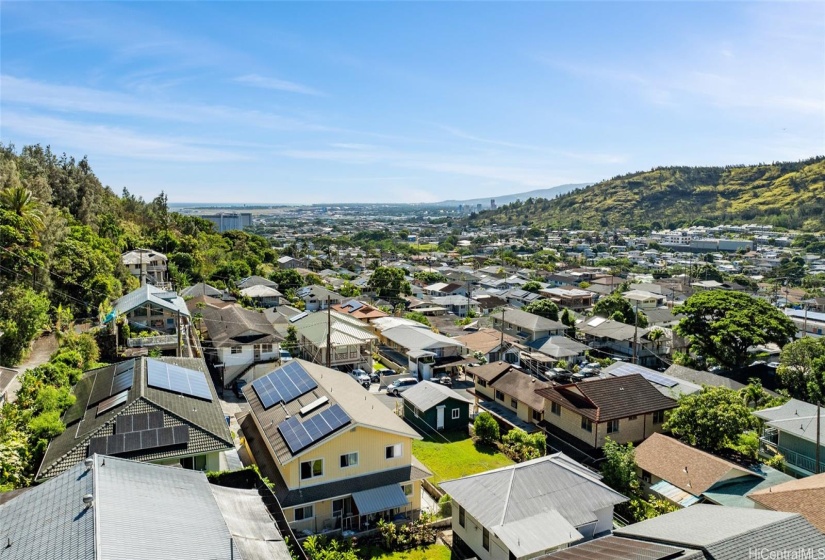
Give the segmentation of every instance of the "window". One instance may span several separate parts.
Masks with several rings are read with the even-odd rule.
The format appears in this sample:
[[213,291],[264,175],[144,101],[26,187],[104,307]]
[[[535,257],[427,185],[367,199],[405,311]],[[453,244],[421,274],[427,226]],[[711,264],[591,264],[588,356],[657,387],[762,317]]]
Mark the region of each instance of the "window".
[[619,421],[617,418],[616,420],[612,420],[607,423],[607,432],[608,434],[618,432],[619,430]]
[[458,408],[454,408],[452,409],[451,410],[451,418],[455,420],[460,418],[460,409]]
[[295,521],[310,519],[314,516],[314,505],[309,505],[307,506],[299,507],[294,510],[294,517]]
[[656,424],[660,424],[664,422],[664,410],[660,410],[658,411],[654,411],[653,414],[653,423]]
[[479,386],[484,387],[488,386],[487,385],[487,383],[485,380],[478,377],[476,378],[476,382]]
[[642,470],[641,477],[644,482],[649,483],[651,482],[651,473],[645,470]]
[[490,550],[489,536],[489,532],[485,527],[483,530],[483,535],[482,544],[484,549],[488,551]]
[[404,493],[404,495],[410,497],[413,493],[413,485],[411,484],[405,484],[401,486]]
[[517,399],[511,397],[511,402],[510,404],[511,408],[517,409],[518,405],[518,403]]
[[414,406],[413,407],[413,412],[415,417],[418,418],[419,418],[420,414],[420,412],[418,408]]
[[402,454],[402,445],[401,443],[386,447],[385,452],[386,459],[399,458]]
[[551,410],[552,414],[559,416],[561,415],[561,407],[559,403],[553,402],[551,404]]
[[240,346],[233,346],[230,348],[231,354],[238,354],[242,353],[242,347]]
[[261,344],[261,352],[264,353],[269,353],[273,352],[273,346],[270,342],[269,344]]
[[635,415],[631,416],[628,419],[632,421],[632,420],[636,420],[637,418],[637,416]]
[[501,391],[497,390],[495,392],[495,396],[496,400],[504,401],[504,395]]
[[465,527],[465,511],[463,507],[459,505],[459,511],[458,520],[459,524],[461,527]]
[[352,453],[344,454],[340,456],[340,467],[345,468],[358,465],[358,455],[357,451]]
[[334,517],[338,516],[342,516],[344,505],[344,499],[337,499],[333,500],[332,507],[332,512]]
[[301,462],[301,479],[304,480],[323,476],[323,459],[318,459],[310,461]]
[[536,409],[532,410],[532,419],[537,422],[540,422],[542,419],[542,412]]
[[581,428],[586,431],[591,432],[592,432],[592,421],[586,417],[582,417],[581,422]]

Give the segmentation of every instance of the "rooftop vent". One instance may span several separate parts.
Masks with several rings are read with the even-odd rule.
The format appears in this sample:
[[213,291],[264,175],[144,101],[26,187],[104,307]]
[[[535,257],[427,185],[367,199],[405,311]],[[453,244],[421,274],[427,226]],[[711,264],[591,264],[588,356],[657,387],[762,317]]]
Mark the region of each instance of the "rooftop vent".
[[94,463],[94,459],[92,457],[88,457],[84,460],[84,464],[87,470],[91,470],[91,467],[92,469]]
[[94,501],[93,495],[91,494],[85,494],[82,499],[84,504],[85,504],[87,509],[93,507]]

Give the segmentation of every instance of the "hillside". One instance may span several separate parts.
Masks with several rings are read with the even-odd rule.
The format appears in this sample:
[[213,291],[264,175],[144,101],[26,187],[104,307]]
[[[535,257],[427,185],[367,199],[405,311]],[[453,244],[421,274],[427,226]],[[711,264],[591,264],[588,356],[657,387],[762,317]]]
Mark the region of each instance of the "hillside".
[[579,228],[629,227],[654,224],[669,227],[687,225],[699,219],[713,223],[762,223],[811,231],[825,231],[825,157],[821,156],[803,161],[746,166],[712,167],[669,167],[619,176],[569,193],[553,200],[533,199],[482,212],[470,219],[470,225],[491,224]]
[[519,193],[498,196],[485,198],[480,198],[464,200],[448,200],[436,203],[435,205],[453,206],[461,204],[473,206],[477,204],[482,204],[484,208],[489,208],[490,199],[495,199],[497,206],[500,206],[512,203],[518,200],[524,201],[530,198],[538,198],[551,199],[557,196],[565,194],[577,189],[587,187],[591,183],[581,183],[579,184],[564,184],[549,188]]

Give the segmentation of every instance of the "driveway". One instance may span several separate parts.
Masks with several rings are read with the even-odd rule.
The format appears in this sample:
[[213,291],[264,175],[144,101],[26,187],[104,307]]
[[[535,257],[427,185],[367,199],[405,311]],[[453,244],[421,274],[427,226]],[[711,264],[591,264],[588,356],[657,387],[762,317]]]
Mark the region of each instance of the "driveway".
[[53,333],[48,333],[35,340],[31,350],[27,358],[20,364],[11,368],[16,370],[20,373],[10,382],[7,392],[9,402],[15,401],[17,397],[17,393],[20,387],[20,376],[26,371],[47,363],[52,355],[58,348],[57,339]]

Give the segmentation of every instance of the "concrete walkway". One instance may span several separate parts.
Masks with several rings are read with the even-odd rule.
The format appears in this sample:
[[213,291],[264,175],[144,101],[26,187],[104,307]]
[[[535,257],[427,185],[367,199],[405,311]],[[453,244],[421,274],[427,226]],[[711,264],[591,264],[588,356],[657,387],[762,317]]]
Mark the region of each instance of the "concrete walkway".
[[16,400],[18,391],[20,387],[20,376],[26,371],[32,369],[48,362],[51,356],[58,349],[57,339],[53,333],[48,333],[35,340],[31,350],[27,358],[20,364],[11,368],[17,370],[19,373],[11,383],[8,388],[8,399],[11,403]]

